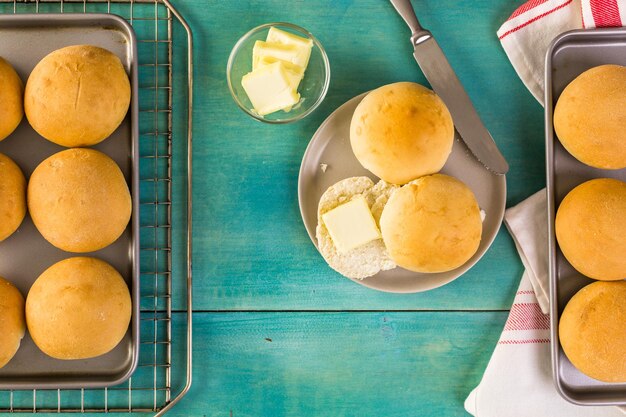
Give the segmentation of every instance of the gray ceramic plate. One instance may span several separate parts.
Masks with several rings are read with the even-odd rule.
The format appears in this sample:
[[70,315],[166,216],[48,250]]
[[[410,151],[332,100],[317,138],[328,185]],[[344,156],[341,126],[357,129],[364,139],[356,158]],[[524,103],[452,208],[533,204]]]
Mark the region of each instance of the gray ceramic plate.
[[[400,293],[420,292],[436,288],[452,281],[460,276],[475,264],[487,250],[493,241],[500,227],[504,214],[506,195],[506,181],[504,176],[497,176],[486,170],[469,152],[462,141],[456,136],[450,157],[441,172],[458,178],[470,187],[474,193],[482,210],[486,213],[481,241],[478,251],[470,260],[457,269],[444,273],[426,274],[409,271],[398,267],[392,270],[384,271],[363,280],[352,280],[362,285],[381,291]],[[348,101],[332,113],[316,131],[304,154],[299,174],[298,191],[300,210],[305,226],[312,241],[317,246],[315,231],[317,224],[317,209],[319,200],[326,189],[340,180],[355,176],[367,176],[378,182],[377,177],[362,167],[352,152],[349,137],[349,129],[352,116],[356,107],[364,97],[365,93]],[[325,171],[321,168],[323,164],[327,165]]]

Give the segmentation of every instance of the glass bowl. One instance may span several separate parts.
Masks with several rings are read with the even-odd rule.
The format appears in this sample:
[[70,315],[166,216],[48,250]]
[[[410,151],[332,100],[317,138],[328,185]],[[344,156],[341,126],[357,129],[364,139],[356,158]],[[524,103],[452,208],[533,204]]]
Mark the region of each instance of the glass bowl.
[[[268,123],[279,124],[289,123],[302,119],[316,109],[323,100],[328,90],[330,79],[330,68],[328,58],[322,45],[310,32],[298,26],[288,23],[278,22],[261,25],[251,30],[239,39],[231,51],[227,66],[227,82],[233,99],[244,112],[257,120]],[[262,116],[256,113],[241,83],[242,77],[252,70],[252,55],[254,43],[258,40],[265,40],[270,27],[274,27],[307,39],[311,39],[313,43],[310,59],[303,78],[298,88],[301,97],[299,102],[288,112],[280,110],[273,113]]]

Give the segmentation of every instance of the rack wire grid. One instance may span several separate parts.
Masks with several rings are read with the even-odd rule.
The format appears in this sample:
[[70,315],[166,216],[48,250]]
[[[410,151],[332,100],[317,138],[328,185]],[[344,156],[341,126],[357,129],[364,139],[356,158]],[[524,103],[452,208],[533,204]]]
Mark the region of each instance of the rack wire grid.
[[[0,13],[112,13],[125,18],[132,26],[137,36],[139,76],[140,230],[140,310],[140,348],[138,369],[127,382],[112,388],[67,390],[18,390],[0,391],[0,413],[31,413],[150,412],[162,415],[187,393],[191,384],[191,314],[192,310],[191,253],[191,145],[193,64],[192,57],[192,35],[189,26],[168,0],[0,0]],[[186,63],[187,79],[178,83],[188,90],[181,97],[186,98],[186,124],[175,132],[187,135],[185,147],[187,175],[185,232],[186,244],[186,271],[179,274],[185,282],[178,286],[173,273],[172,220],[173,195],[172,191],[173,157],[174,146],[173,115],[173,99],[175,92],[173,73],[174,53],[184,52],[186,46]],[[176,320],[177,325],[186,326],[186,358],[181,359],[186,367],[179,387],[173,388],[173,288],[186,287],[186,320]],[[186,44],[175,50],[174,29],[174,22],[185,30]],[[176,334],[185,337],[185,332],[174,329]]]

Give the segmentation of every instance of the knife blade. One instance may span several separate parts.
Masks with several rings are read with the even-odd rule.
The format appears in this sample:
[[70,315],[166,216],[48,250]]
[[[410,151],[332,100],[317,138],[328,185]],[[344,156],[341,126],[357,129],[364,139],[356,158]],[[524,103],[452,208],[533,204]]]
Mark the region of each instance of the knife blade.
[[498,175],[503,175],[508,172],[509,166],[497,147],[491,135],[484,125],[465,90],[449,63],[442,50],[432,35],[431,32],[421,27],[409,0],[389,0],[396,10],[408,25],[412,32],[411,41],[414,47],[414,57],[423,73],[436,94],[440,96],[448,108],[452,116],[455,127],[460,136],[476,159],[489,170]]

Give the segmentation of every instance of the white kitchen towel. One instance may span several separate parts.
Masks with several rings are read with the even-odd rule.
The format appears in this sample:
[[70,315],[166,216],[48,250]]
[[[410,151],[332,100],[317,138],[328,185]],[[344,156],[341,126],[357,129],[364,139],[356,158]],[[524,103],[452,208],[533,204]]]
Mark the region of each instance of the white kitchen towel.
[[615,27],[626,26],[626,0],[530,0],[519,7],[500,28],[497,33],[503,47],[513,66],[521,79],[536,99],[543,104],[544,77],[544,61],[547,50],[552,40],[559,34],[569,30],[575,29],[601,27]]
[[543,312],[538,301],[538,296],[547,301],[547,214],[545,190],[542,190],[516,206],[506,210],[505,221],[515,241],[521,257],[526,268],[502,333],[480,383],[470,394],[465,403],[466,411],[477,417],[624,417],[625,410],[615,407],[585,407],[573,405],[562,398],[557,392],[552,378],[550,348],[550,331],[549,316]]

